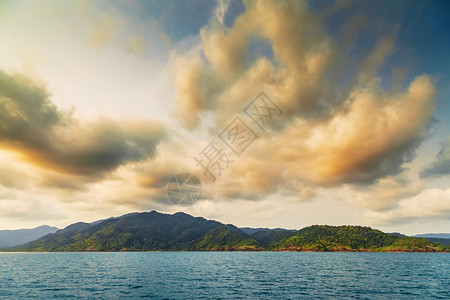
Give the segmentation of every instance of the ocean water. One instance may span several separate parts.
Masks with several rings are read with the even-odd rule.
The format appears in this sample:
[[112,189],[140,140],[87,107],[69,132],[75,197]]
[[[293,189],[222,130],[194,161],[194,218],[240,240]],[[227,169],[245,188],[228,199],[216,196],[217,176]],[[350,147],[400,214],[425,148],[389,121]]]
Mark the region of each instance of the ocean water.
[[49,299],[53,298],[94,299],[137,299],[141,298],[170,299],[325,299],[331,298],[346,299],[450,299],[450,254],[428,253],[297,253],[275,252],[136,252],[134,253],[0,253],[0,299]]

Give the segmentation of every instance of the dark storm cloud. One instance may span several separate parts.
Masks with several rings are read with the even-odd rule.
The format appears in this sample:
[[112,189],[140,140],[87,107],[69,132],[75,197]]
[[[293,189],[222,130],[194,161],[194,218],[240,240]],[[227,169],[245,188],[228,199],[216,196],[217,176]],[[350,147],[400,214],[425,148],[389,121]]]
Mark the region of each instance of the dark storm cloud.
[[27,78],[19,75],[11,75],[0,71],[0,146],[20,153],[31,163],[47,168],[63,172],[82,175],[96,175],[113,170],[124,163],[141,161],[152,156],[158,143],[164,136],[164,129],[158,124],[146,122],[133,122],[119,123],[106,119],[102,119],[91,123],[81,124],[72,118],[70,114],[59,110],[50,100],[45,87],[37,85]]
[[11,144],[22,144],[32,148],[39,148],[43,150],[50,144],[50,135],[55,125],[61,123],[64,117],[48,99],[48,95],[44,88],[34,85],[31,81],[24,77],[17,75],[13,76],[0,71],[0,137],[2,143],[8,142]]

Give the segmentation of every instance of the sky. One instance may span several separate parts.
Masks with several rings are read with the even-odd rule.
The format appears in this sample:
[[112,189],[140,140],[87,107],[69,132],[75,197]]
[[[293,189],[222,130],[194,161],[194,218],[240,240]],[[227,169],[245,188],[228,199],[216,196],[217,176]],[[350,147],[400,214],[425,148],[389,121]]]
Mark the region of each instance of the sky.
[[[0,229],[30,228],[45,224],[61,228],[78,221],[88,222],[137,211],[184,212],[238,226],[300,228],[315,224],[370,226],[384,231],[411,234],[450,231],[450,27],[450,2],[437,0],[357,1],[292,1],[188,0],[184,1],[0,0]],[[201,195],[191,203],[176,204],[168,196],[168,184],[176,174],[194,174],[201,183]]]

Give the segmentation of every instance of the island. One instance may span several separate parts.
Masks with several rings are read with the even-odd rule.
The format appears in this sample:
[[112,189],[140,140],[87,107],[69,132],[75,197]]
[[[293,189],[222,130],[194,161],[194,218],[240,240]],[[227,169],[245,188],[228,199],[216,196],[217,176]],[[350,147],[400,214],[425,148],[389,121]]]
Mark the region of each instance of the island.
[[135,251],[279,251],[354,252],[445,252],[450,253],[450,246],[431,241],[425,238],[419,238],[387,233],[369,227],[359,226],[341,226],[319,225],[309,226],[299,230],[239,228],[231,224],[225,224],[200,217],[194,217],[185,213],[166,214],[152,211],[151,212],[133,213],[119,217],[115,217],[90,223],[79,222],[23,245],[0,250],[14,252],[44,252]]

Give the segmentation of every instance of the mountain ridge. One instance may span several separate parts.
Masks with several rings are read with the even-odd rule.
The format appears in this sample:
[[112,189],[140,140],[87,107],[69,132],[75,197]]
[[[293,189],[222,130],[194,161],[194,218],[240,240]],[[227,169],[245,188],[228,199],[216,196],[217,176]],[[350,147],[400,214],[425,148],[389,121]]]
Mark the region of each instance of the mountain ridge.
[[133,213],[88,223],[80,222],[72,224],[62,229],[21,246],[6,249],[2,251],[33,251],[56,252],[93,251],[353,251],[426,252],[450,252],[450,247],[429,240],[425,238],[419,238],[390,234],[368,227],[343,225],[345,226],[315,225],[296,230],[257,228],[239,228],[231,224],[224,224],[214,220],[208,220],[202,217],[196,217],[180,212],[172,214],[166,214],[153,211],[148,212]]
[[412,235],[414,237],[418,237],[433,238],[450,239],[450,233],[428,233],[424,234],[420,234]]
[[42,225],[37,227],[29,229],[5,230],[0,230],[0,248],[12,247],[21,245],[32,241],[40,238],[44,236],[49,233],[55,233],[59,228],[46,225]]

